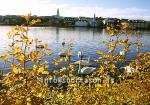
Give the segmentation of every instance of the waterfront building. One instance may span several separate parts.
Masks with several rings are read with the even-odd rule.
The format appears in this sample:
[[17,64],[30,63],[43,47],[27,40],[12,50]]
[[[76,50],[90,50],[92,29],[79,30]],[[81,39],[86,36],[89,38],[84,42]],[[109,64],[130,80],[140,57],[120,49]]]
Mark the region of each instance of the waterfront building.
[[5,25],[9,25],[10,23],[10,17],[6,16],[4,16],[3,23]]
[[79,20],[75,22],[75,26],[86,27],[86,26],[93,27],[98,27],[99,26],[96,20],[96,17],[94,12],[94,17],[93,18],[85,17],[79,17]]
[[130,29],[148,29],[148,22],[147,22],[143,20],[133,20],[125,19],[121,19],[121,24],[129,24],[130,25]]
[[148,27],[149,30],[150,28],[150,21],[146,21],[146,23]]
[[131,29],[148,29],[148,23],[147,25],[146,21],[142,20],[130,20],[129,23],[131,27]]
[[120,23],[129,23],[129,19],[120,19]]
[[3,24],[3,21],[4,17],[2,16],[0,16],[0,24]]
[[65,26],[75,26],[75,22],[79,20],[77,17],[64,17],[63,21],[64,21]]
[[79,18],[79,20],[75,22],[75,26],[80,27],[85,27],[89,26],[89,21],[88,23],[87,19],[83,18]]
[[103,20],[103,24],[106,26],[110,26],[115,27],[116,24],[120,22],[120,20],[116,18],[106,18]]

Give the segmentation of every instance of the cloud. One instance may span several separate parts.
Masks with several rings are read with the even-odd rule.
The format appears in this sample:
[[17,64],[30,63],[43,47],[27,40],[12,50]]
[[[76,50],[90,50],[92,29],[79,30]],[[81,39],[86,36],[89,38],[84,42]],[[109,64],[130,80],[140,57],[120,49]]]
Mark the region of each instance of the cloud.
[[60,8],[60,12],[62,15],[73,16],[89,16],[89,17],[93,16],[94,13],[96,13],[96,16],[101,17],[99,16],[104,17],[110,17],[125,18],[138,19],[138,18],[142,19],[146,19],[146,20],[150,19],[150,17],[149,19],[150,15],[146,15],[149,14],[150,14],[150,13],[148,13],[149,11],[145,9],[135,8],[106,8],[95,6],[97,7],[88,7],[90,6],[78,7],[79,6],[74,7],[68,6],[69,7],[65,7],[61,10]]
[[77,16],[75,17],[81,16],[85,16],[92,17],[95,12],[97,17],[113,17],[124,18],[128,18],[137,19],[137,18],[149,20],[150,19],[150,15],[146,15],[149,14],[150,14],[149,10],[144,9],[140,8],[134,8],[136,7],[130,8],[108,8],[96,6],[89,6],[85,4],[81,6],[70,4],[64,3],[62,4],[58,3],[54,3],[54,1],[50,0],[10,0],[0,0],[0,15],[13,14],[21,15],[26,14],[30,12],[35,15],[55,15],[56,13],[57,8],[60,8],[60,14],[63,16]]

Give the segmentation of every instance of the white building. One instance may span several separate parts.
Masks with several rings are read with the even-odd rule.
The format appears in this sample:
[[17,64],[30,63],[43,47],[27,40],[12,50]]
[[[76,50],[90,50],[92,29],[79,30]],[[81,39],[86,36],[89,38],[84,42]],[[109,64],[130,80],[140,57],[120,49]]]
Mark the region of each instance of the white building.
[[75,26],[81,27],[85,27],[89,26],[89,22],[85,19],[79,19],[79,20],[75,22]]
[[98,27],[98,23],[96,22],[96,18],[95,13],[93,18],[81,17],[80,17],[78,21],[75,22],[75,26],[86,27],[87,26],[94,27]]
[[116,22],[120,21],[116,18],[107,18],[103,20],[104,25],[110,26],[114,27]]

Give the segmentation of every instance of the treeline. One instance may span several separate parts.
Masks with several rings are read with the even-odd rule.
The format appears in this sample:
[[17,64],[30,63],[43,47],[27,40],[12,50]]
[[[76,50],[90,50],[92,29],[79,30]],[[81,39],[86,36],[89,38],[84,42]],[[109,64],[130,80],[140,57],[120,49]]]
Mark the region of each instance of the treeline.
[[[82,20],[90,20],[90,21],[94,18],[81,17],[77,18],[79,17],[65,17],[49,16],[38,16],[34,15],[36,16],[31,16],[31,20],[34,19],[40,19],[41,21],[41,22],[33,26],[51,26],[66,27],[73,27],[75,26],[75,22],[76,22],[82,18]],[[7,15],[5,16],[0,16],[0,25],[22,25],[22,24],[26,25],[26,22],[24,18],[22,17],[24,16],[16,15]],[[96,21],[97,24],[99,24],[95,27],[100,27],[102,28],[104,24],[103,23],[103,18],[100,17],[99,19],[97,16]],[[90,25],[85,26],[88,27],[90,27]]]
[[[31,20],[35,19],[40,19],[41,21],[41,22],[32,26],[42,26],[44,27],[49,26],[66,27],[74,27],[78,26],[83,27],[89,27],[106,28],[108,26],[115,27],[119,24],[126,24],[126,23],[130,25],[131,26],[130,29],[150,29],[150,23],[149,21],[141,20],[134,20],[126,19],[110,18],[94,17],[95,18],[85,17],[63,17],[55,15],[53,16],[39,16],[33,15],[32,17],[31,15]],[[5,16],[0,16],[0,25],[14,25],[12,26],[18,25],[22,25],[22,24],[26,25],[26,22],[22,15],[7,15]]]

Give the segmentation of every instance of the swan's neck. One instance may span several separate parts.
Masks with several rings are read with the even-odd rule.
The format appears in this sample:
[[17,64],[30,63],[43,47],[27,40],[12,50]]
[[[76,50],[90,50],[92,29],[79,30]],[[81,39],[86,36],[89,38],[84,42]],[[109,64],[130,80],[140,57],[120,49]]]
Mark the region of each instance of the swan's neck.
[[78,73],[80,73],[81,67],[81,62],[79,62],[79,66]]

